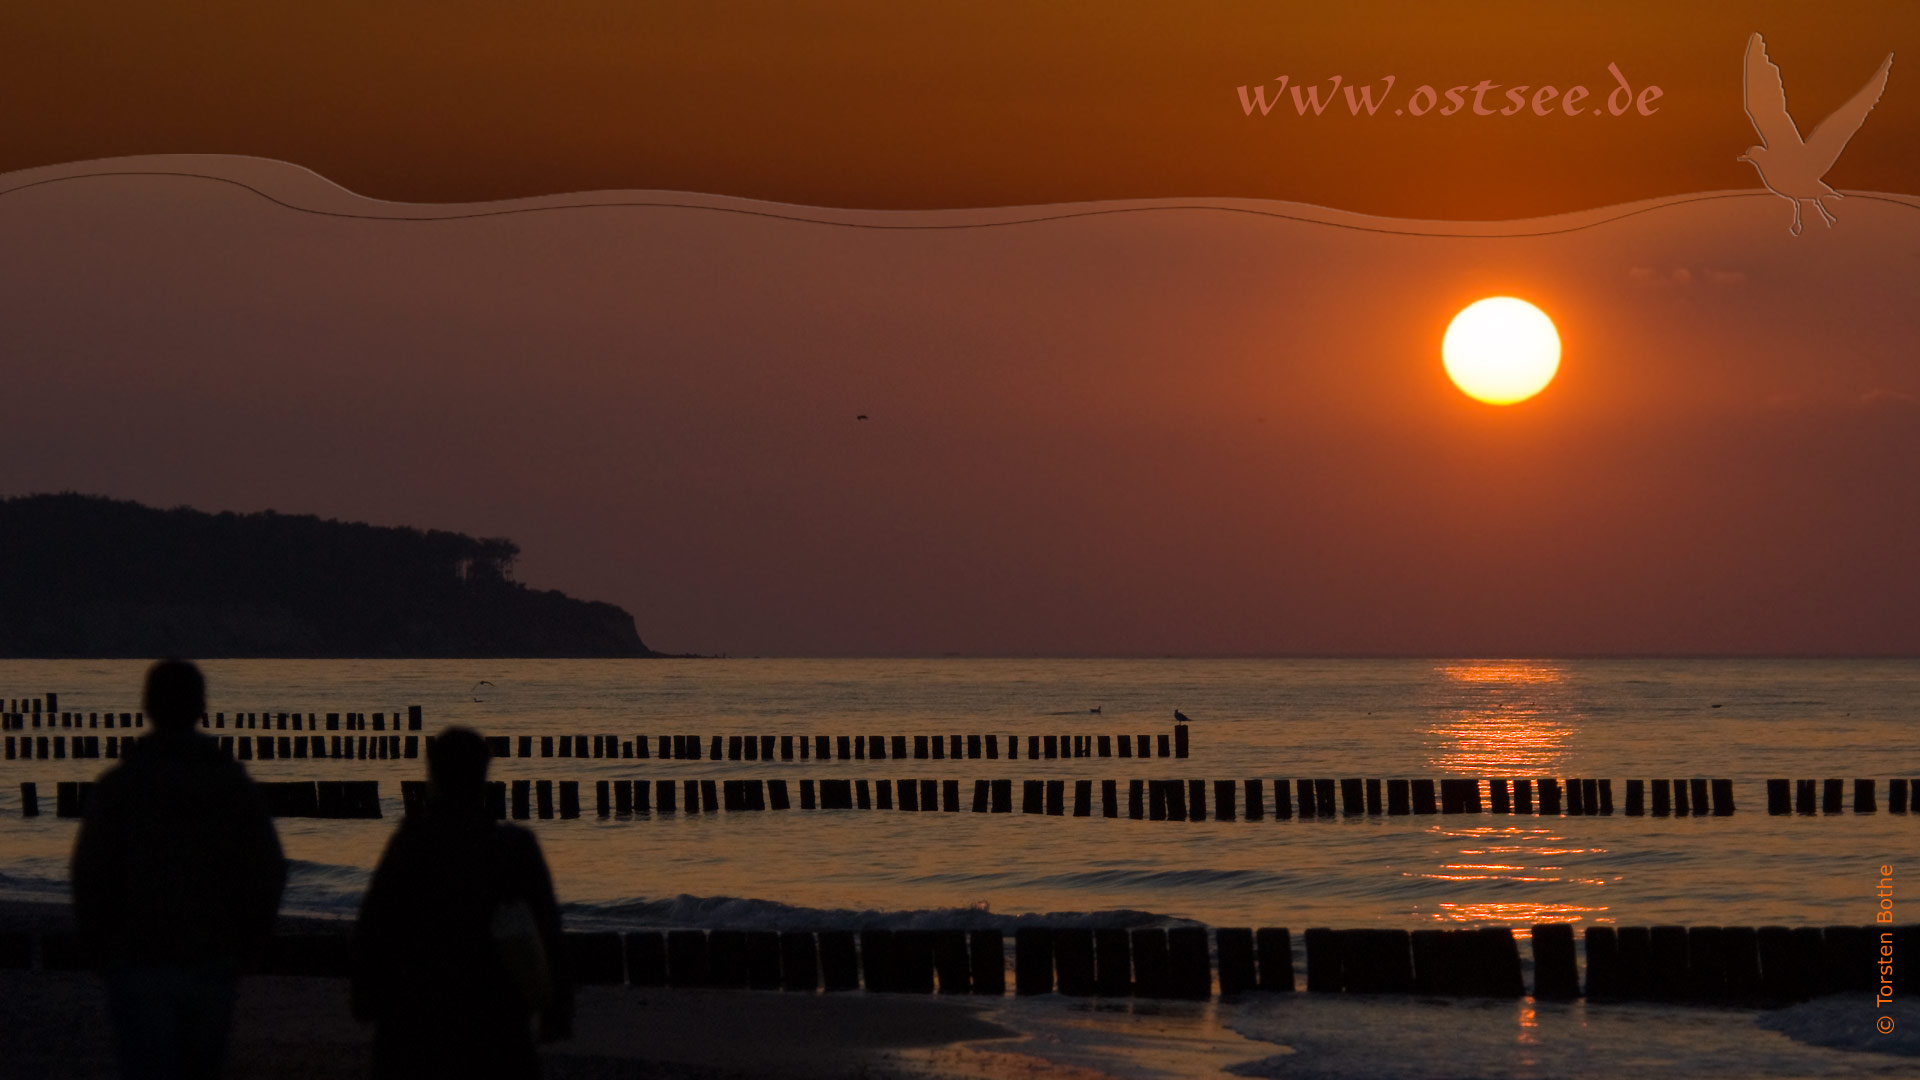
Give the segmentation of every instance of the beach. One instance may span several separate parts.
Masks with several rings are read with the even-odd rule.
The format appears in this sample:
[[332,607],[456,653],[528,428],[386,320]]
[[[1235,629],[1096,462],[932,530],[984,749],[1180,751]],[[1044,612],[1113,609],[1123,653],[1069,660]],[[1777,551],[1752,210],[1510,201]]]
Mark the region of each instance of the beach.
[[[1893,1036],[1872,1031],[1872,1012],[1856,996],[1836,995],[1779,1009],[1445,998],[1418,995],[1262,994],[1204,1001],[1038,997],[966,998],[863,992],[834,994],[580,986],[574,1036],[541,1049],[545,1072],[552,1080],[728,1080],[751,1077],[787,1080],[988,1080],[1048,1077],[1063,1080],[1174,1080],[1231,1075],[1289,1080],[1463,1078],[1635,1077],[1660,1073],[1762,1077],[1892,1078],[1912,1075],[1920,1050],[1920,1008],[1904,1000],[1887,1010],[1901,1025]],[[327,1080],[370,1075],[372,1030],[350,1018],[345,979],[251,974],[240,983],[228,1076]],[[21,1080],[115,1076],[102,984],[91,971],[0,970],[0,1075]],[[72,928],[66,909],[54,904],[0,902],[0,932],[58,933]],[[346,932],[341,920],[288,916],[278,926],[281,933]]]

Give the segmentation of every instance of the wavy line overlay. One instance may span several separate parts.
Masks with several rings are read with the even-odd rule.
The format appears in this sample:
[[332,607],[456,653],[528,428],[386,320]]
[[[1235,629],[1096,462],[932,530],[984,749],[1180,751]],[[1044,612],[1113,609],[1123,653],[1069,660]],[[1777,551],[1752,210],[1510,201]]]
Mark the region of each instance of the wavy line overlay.
[[[1240,214],[1358,232],[1400,236],[1475,239],[1523,239],[1569,234],[1680,205],[1727,200],[1778,199],[1767,189],[1713,191],[1667,196],[1541,218],[1468,222],[1381,218],[1309,204],[1245,199],[1149,199],[1018,207],[915,210],[857,210],[787,204],[729,196],[679,192],[640,193],[659,197],[637,198],[621,192],[586,192],[481,203],[431,204],[389,202],[358,194],[303,167],[274,159],[221,155],[168,155],[161,157],[102,159],[0,174],[0,199],[38,188],[96,180],[136,178],[184,179],[237,188],[276,206],[307,215],[350,220],[432,223],[594,209],[679,210],[721,213],[829,227],[887,231],[948,231],[1032,225],[1125,214],[1186,212]],[[289,186],[325,189],[306,192],[363,204],[355,210],[298,202],[292,196],[267,190],[260,180],[229,174],[236,172],[278,173],[275,179],[293,181]],[[1920,199],[1891,193],[1847,191],[1843,197],[1920,210]]]

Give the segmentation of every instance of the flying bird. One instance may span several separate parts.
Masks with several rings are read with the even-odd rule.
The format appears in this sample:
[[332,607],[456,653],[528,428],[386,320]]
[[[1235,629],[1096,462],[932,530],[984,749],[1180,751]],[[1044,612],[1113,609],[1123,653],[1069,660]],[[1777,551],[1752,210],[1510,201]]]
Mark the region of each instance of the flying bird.
[[865,421],[869,418],[867,414],[860,414],[855,418],[859,421]]
[[1177,709],[1174,712],[1174,717],[1177,722],[1182,723],[1186,723],[1190,722],[1188,717],[1181,711]]
[[1794,216],[1789,232],[1797,237],[1803,229],[1802,203],[1810,200],[1829,228],[1837,218],[1824,204],[1823,198],[1842,198],[1842,194],[1824,183],[1823,178],[1885,91],[1893,57],[1891,53],[1863,88],[1816,126],[1809,138],[1803,139],[1787,108],[1781,71],[1767,56],[1762,35],[1756,32],[1749,38],[1744,67],[1745,108],[1762,142],[1737,159],[1754,165],[1766,187],[1792,203]]

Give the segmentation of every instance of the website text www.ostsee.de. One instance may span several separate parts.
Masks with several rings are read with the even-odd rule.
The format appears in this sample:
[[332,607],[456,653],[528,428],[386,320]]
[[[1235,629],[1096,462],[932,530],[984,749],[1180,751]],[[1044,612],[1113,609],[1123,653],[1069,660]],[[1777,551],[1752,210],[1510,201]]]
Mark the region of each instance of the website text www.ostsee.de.
[[1341,74],[1313,83],[1295,82],[1286,74],[1264,83],[1237,86],[1239,105],[1247,117],[1349,115],[1359,117],[1375,117],[1391,107],[1392,116],[1463,115],[1486,116],[1651,116],[1660,110],[1656,103],[1665,93],[1657,84],[1635,88],[1616,63],[1606,65],[1612,82],[1592,91],[1586,86],[1503,84],[1484,79],[1474,84],[1461,84],[1441,89],[1422,82],[1403,98],[1395,98],[1396,75],[1386,75],[1367,83],[1348,83]]

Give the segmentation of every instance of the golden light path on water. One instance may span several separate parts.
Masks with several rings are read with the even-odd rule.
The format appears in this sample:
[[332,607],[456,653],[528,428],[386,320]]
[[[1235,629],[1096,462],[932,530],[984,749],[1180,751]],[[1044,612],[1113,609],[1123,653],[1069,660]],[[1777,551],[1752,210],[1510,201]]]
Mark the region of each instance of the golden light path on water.
[[[1458,777],[1521,779],[1563,775],[1576,718],[1565,693],[1566,673],[1554,664],[1527,661],[1446,664],[1436,668],[1449,701],[1426,732],[1429,765],[1440,774]],[[1510,887],[1524,888],[1533,898],[1524,901],[1460,900],[1438,902],[1431,912],[1435,921],[1471,925],[1507,922],[1523,935],[1533,922],[1607,920],[1599,892],[1607,886],[1605,878],[1583,875],[1574,867],[1585,858],[1604,855],[1607,849],[1571,841],[1545,817],[1507,825],[1457,827],[1432,825],[1441,862],[1431,869],[1406,871],[1404,876],[1469,886],[1481,882],[1501,892]],[[1542,891],[1578,899],[1539,899]]]

